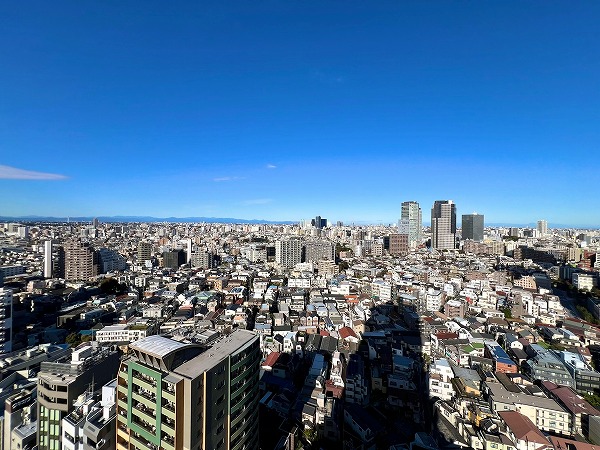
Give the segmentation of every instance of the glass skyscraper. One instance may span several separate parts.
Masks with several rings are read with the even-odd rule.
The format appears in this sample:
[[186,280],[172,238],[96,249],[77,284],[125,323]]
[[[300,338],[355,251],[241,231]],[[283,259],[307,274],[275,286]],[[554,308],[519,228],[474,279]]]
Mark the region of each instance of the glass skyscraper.
[[462,215],[462,239],[464,240],[469,239],[475,241],[483,241],[484,219],[484,215],[473,213],[475,214],[470,214]]

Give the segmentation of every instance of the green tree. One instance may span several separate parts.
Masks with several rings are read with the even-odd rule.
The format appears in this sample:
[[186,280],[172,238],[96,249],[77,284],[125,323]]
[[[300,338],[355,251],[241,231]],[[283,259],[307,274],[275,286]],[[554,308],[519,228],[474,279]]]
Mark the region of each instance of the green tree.
[[598,322],[585,306],[581,305],[577,305],[576,308],[580,315],[582,319],[588,322],[592,323],[597,324]]
[[504,308],[502,311],[504,314],[506,316],[504,317],[509,319],[512,318],[512,312],[510,308]]
[[71,346],[71,347],[75,347],[79,345],[82,341],[80,336],[78,332],[73,332],[66,336],[65,342]]
[[124,292],[122,283],[121,285],[115,278],[108,277],[101,281],[99,287],[102,292],[107,295],[116,294],[120,294]]
[[600,396],[599,396],[595,394],[583,394],[585,400],[589,402],[590,404],[596,408],[600,408]]

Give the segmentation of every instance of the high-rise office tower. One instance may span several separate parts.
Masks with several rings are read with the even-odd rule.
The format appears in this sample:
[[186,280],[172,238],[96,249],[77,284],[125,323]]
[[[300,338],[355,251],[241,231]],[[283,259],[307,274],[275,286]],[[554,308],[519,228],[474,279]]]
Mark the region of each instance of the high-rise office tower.
[[52,278],[52,240],[48,240],[44,242],[44,278]]
[[316,216],[314,220],[314,225],[317,229],[321,229],[321,218],[320,216]]
[[277,240],[275,243],[275,260],[282,268],[291,268],[302,261],[302,242],[298,239],[290,239],[288,240]]
[[65,257],[65,278],[68,280],[73,280],[86,281],[99,274],[98,257],[97,252],[89,244],[76,240],[70,240],[64,245]]
[[313,219],[311,219],[311,225],[318,229],[322,229],[326,227],[327,227],[327,219],[321,217],[321,216],[317,216]]
[[548,231],[548,225],[547,221],[542,219],[537,221],[537,229],[540,236],[544,236],[547,235]]
[[399,234],[408,234],[409,247],[414,248],[421,244],[422,238],[422,211],[419,205],[416,201],[407,201],[402,203],[401,208],[401,216],[399,226]]
[[476,241],[483,241],[484,219],[484,215],[473,213],[475,214],[470,214],[462,215],[462,239],[464,240],[468,239]]
[[13,301],[13,293],[11,289],[5,288],[0,288],[0,354],[4,353],[8,353],[12,351],[12,342],[13,330],[12,323]]
[[456,245],[456,205],[450,200],[439,200],[434,202],[433,208],[431,210],[431,247],[440,250],[447,249],[454,249]]
[[238,329],[230,335],[220,338],[210,347],[156,335],[139,340],[129,345],[131,356],[122,362],[118,375],[117,400],[117,450],[144,449],[150,448],[170,450],[187,449],[258,449],[258,391],[260,352],[258,336],[249,331]]

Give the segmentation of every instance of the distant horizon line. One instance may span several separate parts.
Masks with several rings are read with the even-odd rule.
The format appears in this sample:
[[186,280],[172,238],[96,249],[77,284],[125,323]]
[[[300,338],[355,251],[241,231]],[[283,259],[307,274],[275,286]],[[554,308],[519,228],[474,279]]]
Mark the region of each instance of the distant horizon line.
[[[288,220],[245,219],[222,217],[206,217],[200,216],[178,217],[173,216],[165,217],[159,217],[142,215],[138,216],[134,215],[130,216],[123,215],[101,216],[55,216],[25,215],[23,216],[0,216],[0,221],[45,222],[91,222],[95,219],[107,223],[204,223],[241,224],[266,224],[275,225],[280,224],[287,225],[298,224],[308,219],[301,219],[292,221]],[[397,226],[397,221],[381,221],[354,220],[350,221],[341,221],[345,226],[352,225],[364,225]],[[536,228],[537,222],[521,223],[515,223],[493,222],[485,225],[485,227],[497,227]],[[600,225],[578,225],[556,224],[548,222],[548,228],[557,229],[590,229],[595,230],[600,229]],[[338,221],[328,221],[329,226],[335,225]],[[431,226],[430,222],[423,222],[423,226]]]

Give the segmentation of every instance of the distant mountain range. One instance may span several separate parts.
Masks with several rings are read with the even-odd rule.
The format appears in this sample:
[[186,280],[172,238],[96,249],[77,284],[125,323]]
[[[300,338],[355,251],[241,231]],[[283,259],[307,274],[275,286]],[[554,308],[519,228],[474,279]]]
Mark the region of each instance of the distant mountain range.
[[[162,218],[150,216],[99,216],[95,217],[89,216],[56,217],[44,216],[28,215],[19,217],[0,216],[0,222],[54,222],[56,223],[69,221],[74,222],[90,222],[96,217],[100,222],[111,223],[143,222],[147,223],[154,222],[181,223],[219,223],[242,224],[295,224],[299,221],[273,221],[258,219],[221,218],[211,217],[170,217]],[[486,223],[485,226],[494,227],[503,227],[536,228],[536,223],[523,224],[507,223]],[[579,229],[598,229],[600,226],[596,225],[592,226],[557,224],[549,223],[548,228]],[[364,226],[375,224],[375,222],[363,221],[349,221],[344,223],[348,225],[353,224],[353,225]],[[393,223],[380,221],[376,223],[380,225],[383,223],[390,225]],[[429,227],[430,223],[424,221],[423,225]]]
[[298,222],[288,221],[272,221],[257,219],[218,218],[212,217],[182,217],[184,218],[172,217],[161,218],[150,216],[104,216],[88,217],[84,216],[56,217],[29,215],[31,216],[13,217],[0,216],[0,221],[27,222],[90,222],[96,217],[100,222],[111,223],[144,222],[158,222],[181,223],[197,223],[201,222],[210,223],[224,223],[247,224],[292,224]]

